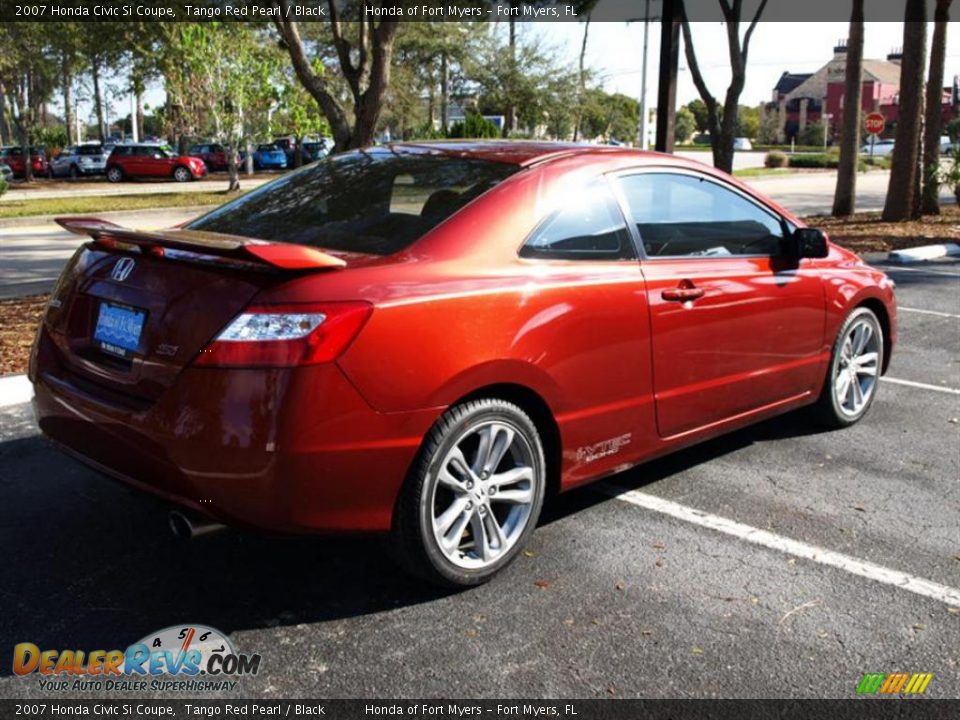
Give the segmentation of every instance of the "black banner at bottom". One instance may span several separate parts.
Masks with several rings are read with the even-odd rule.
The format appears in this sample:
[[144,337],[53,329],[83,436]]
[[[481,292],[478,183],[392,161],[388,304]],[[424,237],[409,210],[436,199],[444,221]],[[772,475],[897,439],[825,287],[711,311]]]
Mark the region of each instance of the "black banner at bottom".
[[369,720],[394,718],[448,720],[481,718],[523,720],[711,720],[716,719],[755,720],[876,720],[916,718],[954,720],[960,716],[960,699],[939,700],[917,699],[863,699],[844,700],[480,700],[238,700],[0,700],[0,718],[7,720],[18,718],[37,720],[83,717],[110,718],[179,718],[188,720],[210,718],[273,718]]

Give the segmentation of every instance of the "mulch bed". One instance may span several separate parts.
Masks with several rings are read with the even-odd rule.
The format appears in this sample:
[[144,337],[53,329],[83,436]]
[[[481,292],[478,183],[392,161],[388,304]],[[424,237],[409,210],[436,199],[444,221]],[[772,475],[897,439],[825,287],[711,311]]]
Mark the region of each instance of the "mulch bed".
[[861,213],[842,219],[825,216],[812,216],[803,219],[811,226],[820,228],[827,232],[832,241],[858,253],[873,252],[885,252],[931,244],[960,242],[960,207],[951,204],[942,206],[940,215],[923,217],[914,221],[893,223],[881,221],[879,213]]
[[46,306],[49,295],[40,295],[10,300],[0,300],[0,375],[26,373],[27,363],[34,336]]

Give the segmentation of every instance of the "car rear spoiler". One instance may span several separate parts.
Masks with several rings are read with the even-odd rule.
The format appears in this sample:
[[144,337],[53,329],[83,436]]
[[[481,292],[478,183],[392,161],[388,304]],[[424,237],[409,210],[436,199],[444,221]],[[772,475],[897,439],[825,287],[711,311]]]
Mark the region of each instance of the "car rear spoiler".
[[311,247],[280,242],[273,242],[232,235],[191,230],[177,228],[157,231],[143,231],[131,229],[94,217],[57,217],[54,221],[73,234],[88,235],[100,244],[109,245],[116,243],[135,245],[146,251],[162,255],[165,248],[201,256],[226,258],[241,262],[257,264],[271,268],[290,271],[305,270],[338,269],[347,266],[344,260]]

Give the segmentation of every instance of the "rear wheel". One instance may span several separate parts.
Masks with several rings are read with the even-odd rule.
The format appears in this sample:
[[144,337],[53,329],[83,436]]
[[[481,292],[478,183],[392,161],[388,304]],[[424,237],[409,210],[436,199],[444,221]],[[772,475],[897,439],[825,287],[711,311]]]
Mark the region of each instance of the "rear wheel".
[[866,414],[875,397],[883,361],[883,341],[882,328],[875,314],[869,308],[861,307],[854,310],[843,323],[835,341],[827,377],[820,397],[815,407],[818,419],[828,426],[840,428],[855,424]]
[[392,546],[407,570],[433,583],[453,587],[475,586],[488,580],[516,557],[535,527],[543,503],[546,473],[542,442],[534,423],[519,407],[497,398],[465,402],[448,410],[433,427],[400,496],[395,516]]
[[77,165],[71,165],[70,168],[69,177],[72,179],[77,179],[79,176],[79,171]]
[[192,175],[188,168],[181,166],[179,166],[174,169],[173,176],[174,180],[178,182],[186,182],[192,179]]
[[124,175],[122,170],[118,167],[110,167],[107,171],[106,176],[109,182],[116,183],[120,182],[124,179]]

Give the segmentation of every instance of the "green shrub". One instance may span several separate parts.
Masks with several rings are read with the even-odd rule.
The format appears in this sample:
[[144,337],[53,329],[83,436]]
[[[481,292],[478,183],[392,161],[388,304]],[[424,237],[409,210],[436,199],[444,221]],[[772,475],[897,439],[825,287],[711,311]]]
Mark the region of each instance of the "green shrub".
[[6,180],[0,175],[0,198],[4,195],[8,188],[8,184]]
[[[839,164],[839,155],[830,153],[813,153],[809,154],[798,154],[790,156],[789,163],[790,167],[799,168],[811,168],[834,169],[838,168]],[[862,172],[867,170],[867,164],[862,158],[858,162],[858,171]]]
[[837,168],[839,163],[839,158],[825,153],[818,153],[816,154],[796,154],[791,156],[789,160],[790,167],[803,168]]
[[496,138],[500,136],[500,132],[494,123],[488,120],[478,113],[474,112],[468,112],[463,122],[454,123],[450,128],[448,134],[449,138]]
[[766,154],[764,161],[764,166],[767,168],[780,168],[787,167],[789,163],[788,157],[785,153],[777,151],[771,151]]

